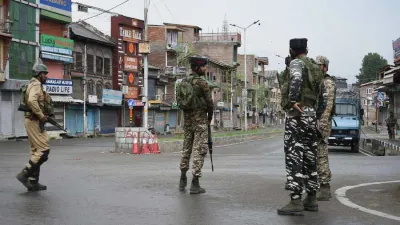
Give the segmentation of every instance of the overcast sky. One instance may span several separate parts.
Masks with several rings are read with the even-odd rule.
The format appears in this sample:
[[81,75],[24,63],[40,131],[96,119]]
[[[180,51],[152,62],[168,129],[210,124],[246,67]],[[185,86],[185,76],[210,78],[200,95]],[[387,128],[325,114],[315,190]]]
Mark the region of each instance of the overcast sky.
[[[395,0],[287,0],[173,0],[151,0],[151,5],[149,9],[149,24],[160,24],[166,22],[196,25],[202,28],[204,32],[221,31],[225,13],[229,23],[237,24],[243,27],[257,20],[261,20],[261,26],[252,26],[247,33],[247,53],[270,57],[269,69],[284,70],[284,60],[275,56],[277,54],[284,57],[288,54],[289,40],[296,37],[308,37],[309,56],[314,58],[319,54],[327,56],[330,61],[329,73],[333,75],[348,78],[350,82],[356,82],[355,76],[359,71],[363,56],[369,52],[377,52],[392,64],[393,58],[392,41],[400,37],[400,29],[396,29],[400,16],[398,12],[400,1]],[[144,0],[132,0],[112,11],[126,16],[143,19]],[[105,14],[86,21],[105,33],[110,34],[110,14]],[[102,0],[78,0],[76,1],[105,9],[109,9],[125,0],[106,1]],[[77,7],[73,4],[73,22],[100,13],[95,10],[89,9],[89,13],[77,12]],[[235,27],[230,27],[230,31],[237,31]],[[243,54],[243,43],[239,53]]]

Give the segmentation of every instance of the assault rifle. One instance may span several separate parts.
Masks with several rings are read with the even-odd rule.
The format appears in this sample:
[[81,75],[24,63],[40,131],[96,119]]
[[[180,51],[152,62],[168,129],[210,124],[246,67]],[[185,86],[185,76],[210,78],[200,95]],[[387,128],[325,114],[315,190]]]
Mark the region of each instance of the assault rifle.
[[[61,130],[65,132],[67,132],[63,127],[54,120],[55,119],[51,117],[47,117],[47,121],[43,123],[44,122],[39,122],[40,129],[42,133],[45,129],[45,123],[47,122],[51,124]],[[32,113],[32,112],[26,105],[22,104],[20,104],[18,108],[19,111],[27,112]]]
[[211,135],[211,128],[209,124],[208,127],[208,142],[210,157],[211,161],[212,171],[214,171],[213,161],[212,156],[212,151],[213,143]]

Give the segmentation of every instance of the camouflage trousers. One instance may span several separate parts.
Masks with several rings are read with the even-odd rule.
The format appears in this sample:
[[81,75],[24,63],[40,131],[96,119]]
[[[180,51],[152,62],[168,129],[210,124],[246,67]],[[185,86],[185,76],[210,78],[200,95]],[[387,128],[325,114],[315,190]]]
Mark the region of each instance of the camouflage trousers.
[[316,120],[316,116],[305,116],[303,117],[288,117],[286,121],[284,144],[284,148],[286,152],[286,160],[287,178],[292,199],[300,199],[303,191],[304,185],[307,193],[314,193],[319,189],[317,167],[317,149],[318,141],[317,137]]
[[331,130],[332,125],[332,121],[328,119],[328,124],[320,124],[322,136],[319,141],[318,146],[317,160],[318,178],[319,184],[329,184],[331,180],[331,171],[329,166],[328,151],[328,140]]
[[193,151],[193,159],[192,172],[193,176],[200,177],[202,176],[201,171],[204,163],[204,159],[208,151],[208,129],[207,124],[197,124],[189,126],[184,128],[184,138],[182,156],[180,166],[181,171],[188,171],[189,169],[190,158]]

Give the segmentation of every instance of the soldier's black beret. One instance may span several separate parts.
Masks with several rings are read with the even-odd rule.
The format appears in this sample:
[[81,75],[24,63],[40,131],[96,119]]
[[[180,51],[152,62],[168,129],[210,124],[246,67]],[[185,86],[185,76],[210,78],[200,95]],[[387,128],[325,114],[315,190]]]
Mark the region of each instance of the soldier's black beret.
[[307,41],[309,41],[305,38],[294,38],[296,39],[291,39],[290,42],[290,48],[294,49],[303,48],[307,48]]

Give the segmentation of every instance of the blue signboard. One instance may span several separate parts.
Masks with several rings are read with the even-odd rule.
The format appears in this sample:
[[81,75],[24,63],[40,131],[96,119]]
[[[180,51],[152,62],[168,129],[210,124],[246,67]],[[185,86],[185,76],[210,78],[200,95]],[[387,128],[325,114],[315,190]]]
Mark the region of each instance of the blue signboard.
[[381,101],[383,100],[383,97],[382,92],[378,92],[378,100]]
[[40,8],[63,15],[71,17],[71,16],[72,6],[71,8],[72,3],[71,0],[40,0]]
[[129,99],[128,102],[128,106],[131,107],[135,106],[135,101],[133,99]]
[[122,103],[122,92],[120,91],[108,89],[103,89],[103,91],[102,100],[103,104],[109,105],[120,106]]

